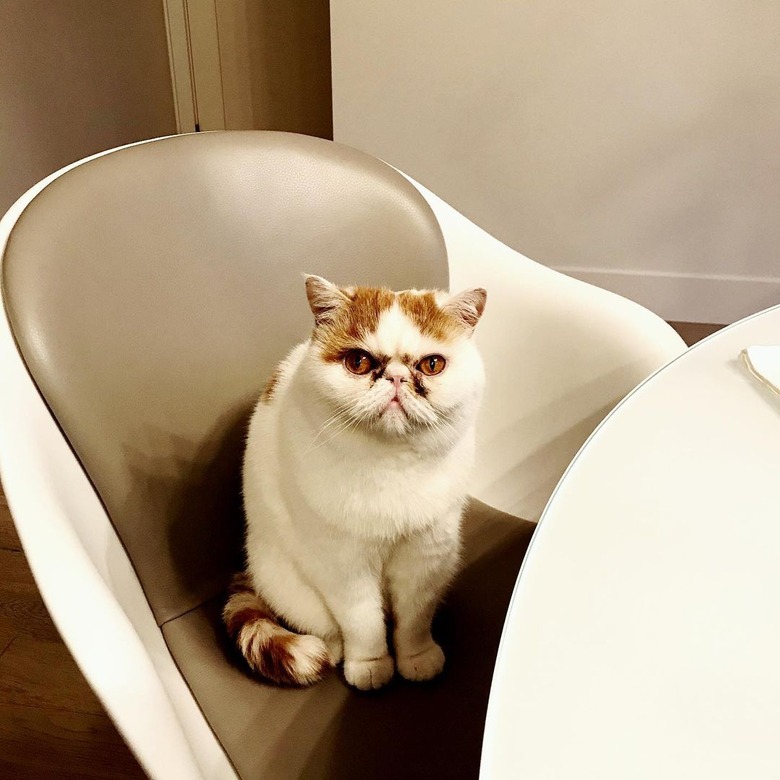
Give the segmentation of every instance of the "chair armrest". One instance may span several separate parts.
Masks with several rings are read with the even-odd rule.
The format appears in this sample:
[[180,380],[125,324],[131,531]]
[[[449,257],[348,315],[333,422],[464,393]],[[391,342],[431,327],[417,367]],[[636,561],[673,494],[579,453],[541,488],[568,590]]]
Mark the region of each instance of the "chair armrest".
[[537,520],[557,481],[586,438],[619,400],[649,375],[685,350],[685,343],[664,320],[632,301],[546,268],[502,244],[416,182],[412,181],[431,205],[444,233],[450,265],[450,286],[453,291],[479,286],[488,289],[488,305],[476,333],[489,378],[478,430],[477,464],[472,492],[477,498],[502,510],[532,520]]

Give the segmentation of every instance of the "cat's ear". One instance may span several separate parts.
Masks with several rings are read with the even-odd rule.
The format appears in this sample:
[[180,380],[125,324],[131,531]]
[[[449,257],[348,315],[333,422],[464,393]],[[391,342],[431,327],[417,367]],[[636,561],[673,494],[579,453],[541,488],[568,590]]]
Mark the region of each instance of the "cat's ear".
[[443,311],[458,319],[469,329],[473,329],[476,325],[483,313],[487,296],[486,290],[482,288],[477,288],[462,292],[449,298],[449,300],[442,306]]
[[349,298],[335,285],[323,278],[315,275],[305,274],[305,284],[308,301],[316,323],[320,324],[330,320],[337,309],[349,302]]

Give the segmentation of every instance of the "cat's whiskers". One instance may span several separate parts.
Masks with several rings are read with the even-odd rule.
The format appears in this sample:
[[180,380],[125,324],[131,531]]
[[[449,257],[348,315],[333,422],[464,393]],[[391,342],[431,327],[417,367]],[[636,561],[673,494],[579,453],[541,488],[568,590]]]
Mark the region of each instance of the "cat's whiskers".
[[447,412],[441,411],[432,419],[423,421],[427,428],[431,433],[445,436],[448,443],[453,443],[457,441],[460,436],[460,433],[453,423]]
[[348,418],[345,423],[332,434],[329,438],[322,442],[312,449],[317,449],[332,442],[340,435],[352,427],[356,427],[360,421],[355,418]]
[[326,429],[341,419],[346,410],[339,408],[325,420],[325,421],[318,429],[313,438],[311,443],[316,442],[317,438],[320,437]]
[[415,422],[421,423],[429,426],[436,421],[436,414],[429,405],[424,403],[410,395],[406,402],[409,410],[413,413]]
[[[355,427],[366,419],[370,410],[366,410],[364,414],[355,414],[361,409],[344,409],[340,411],[341,418],[340,423],[330,437],[314,446],[314,440],[303,454],[305,456],[314,450],[330,443],[337,437],[352,427]],[[323,432],[325,427],[329,427],[333,422],[332,418],[331,421],[321,429],[316,438]]]
[[317,441],[327,429],[337,422],[342,422],[344,417],[348,414],[348,410],[344,407],[338,407],[334,413],[330,415],[316,433],[306,450],[304,451],[303,456],[305,456],[314,448]]

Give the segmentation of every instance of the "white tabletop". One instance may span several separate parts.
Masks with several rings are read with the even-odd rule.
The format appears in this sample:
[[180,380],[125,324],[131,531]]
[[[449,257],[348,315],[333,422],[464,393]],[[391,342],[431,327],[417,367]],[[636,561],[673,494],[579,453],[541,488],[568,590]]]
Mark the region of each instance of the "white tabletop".
[[558,780],[672,778],[780,778],[780,398],[750,375],[738,355],[749,344],[780,344],[780,307],[746,319],[701,342],[641,385],[603,422],[568,469],[547,507],[517,583],[505,627],[492,687],[483,750],[481,779]]

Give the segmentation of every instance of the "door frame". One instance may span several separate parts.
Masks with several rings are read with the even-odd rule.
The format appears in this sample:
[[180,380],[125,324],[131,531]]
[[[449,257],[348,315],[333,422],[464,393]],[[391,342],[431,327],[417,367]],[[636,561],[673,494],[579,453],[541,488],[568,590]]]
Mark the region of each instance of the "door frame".
[[225,108],[222,80],[222,55],[220,44],[216,0],[163,0],[177,131],[181,133],[226,129]]

